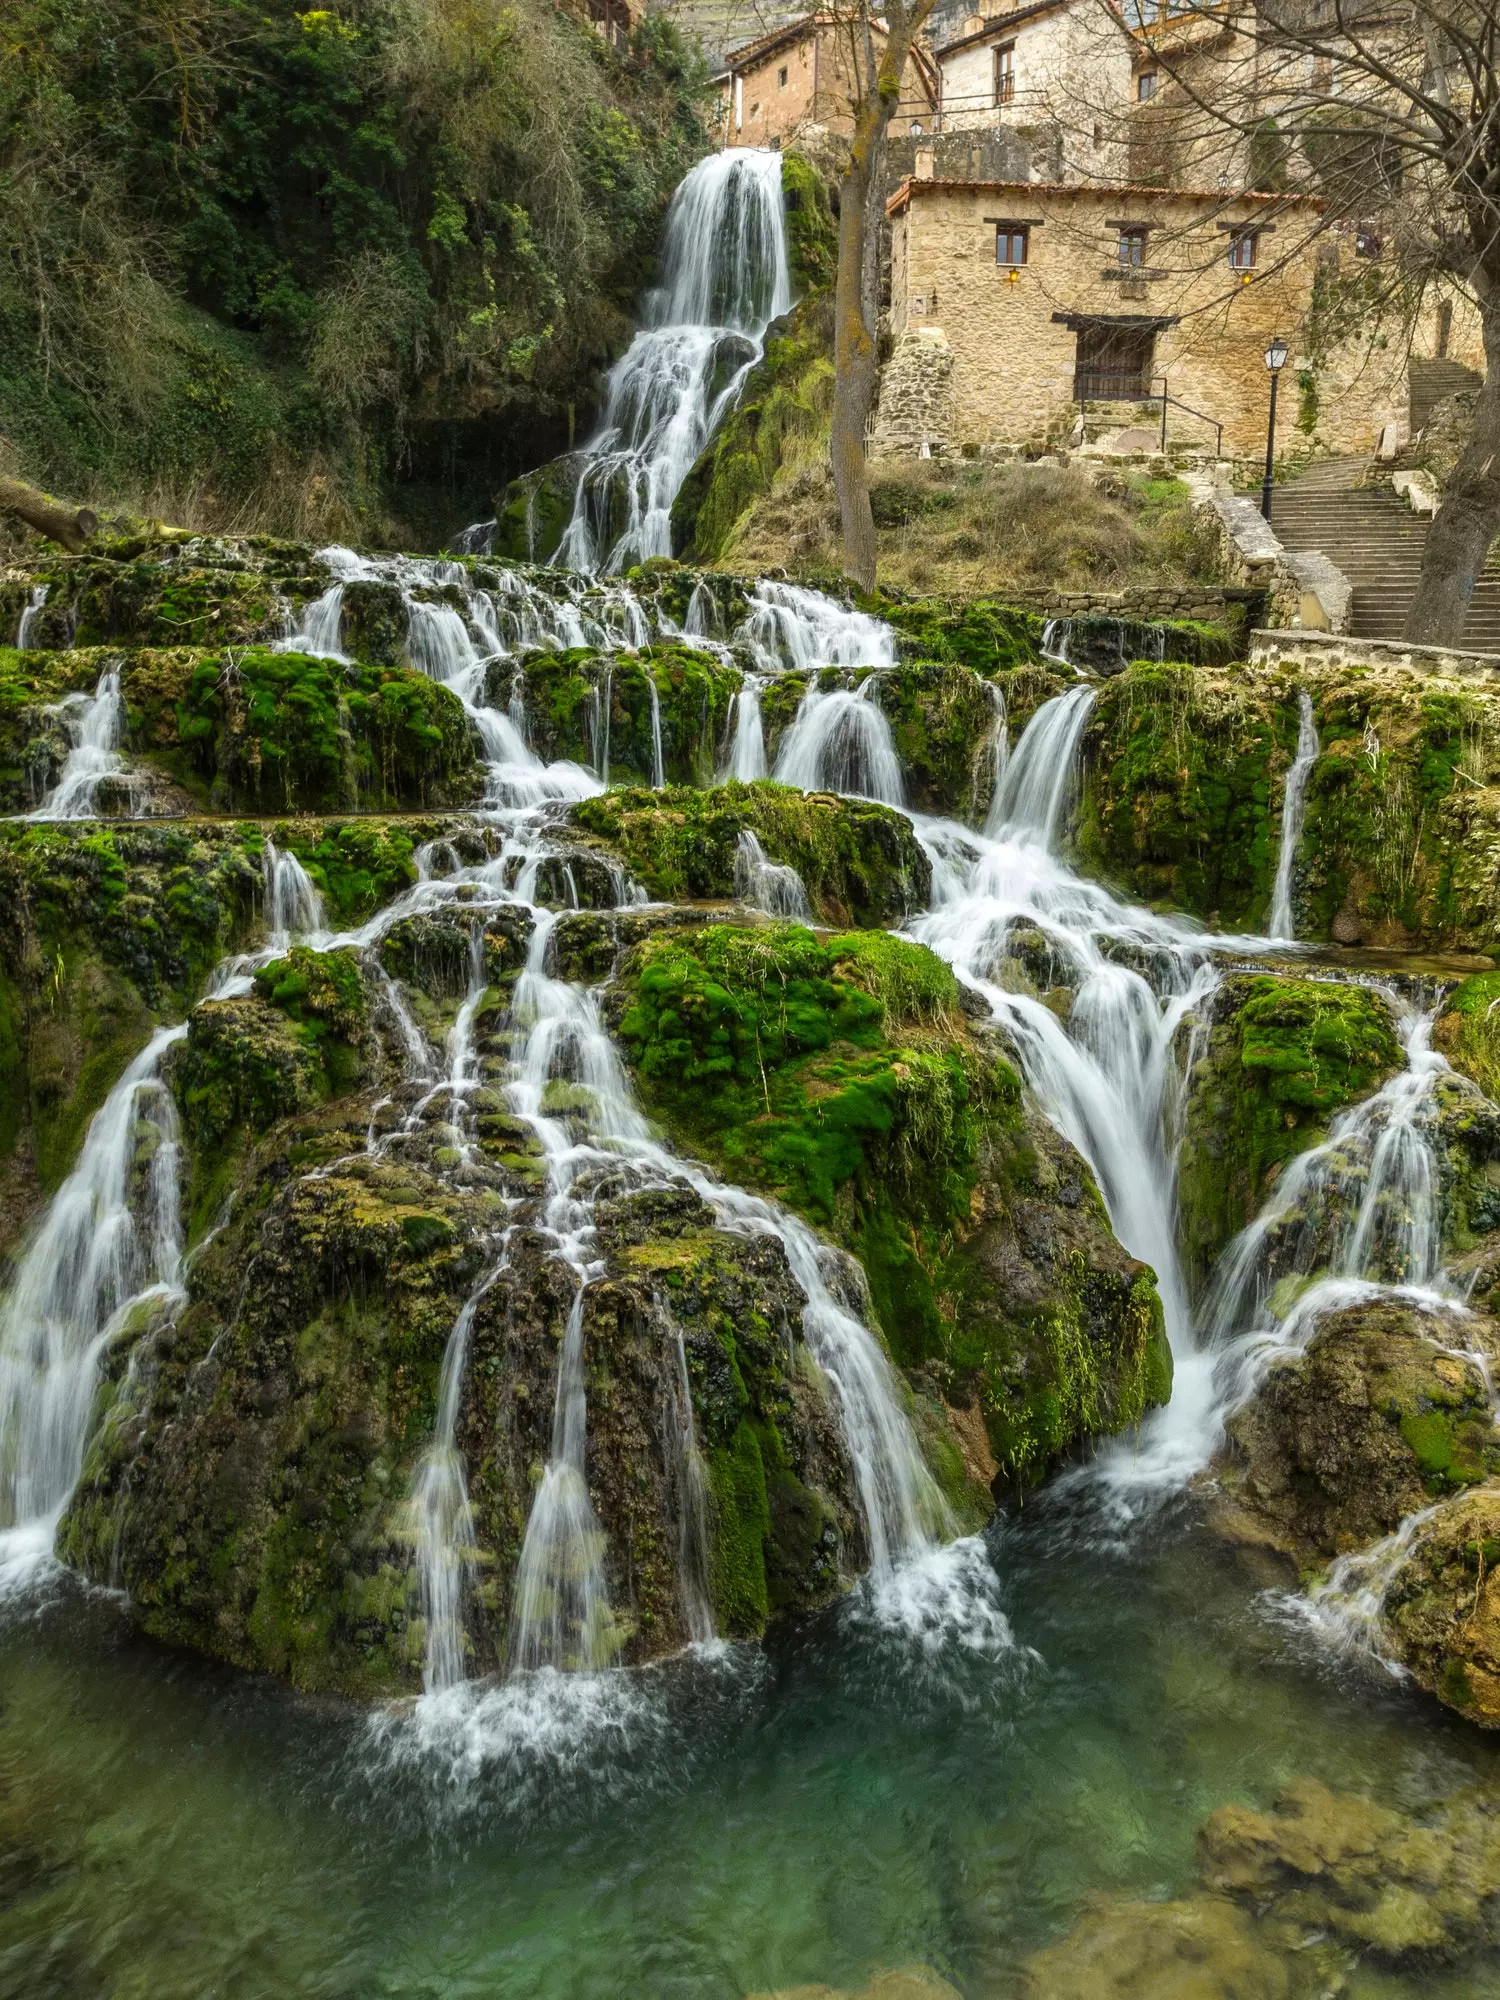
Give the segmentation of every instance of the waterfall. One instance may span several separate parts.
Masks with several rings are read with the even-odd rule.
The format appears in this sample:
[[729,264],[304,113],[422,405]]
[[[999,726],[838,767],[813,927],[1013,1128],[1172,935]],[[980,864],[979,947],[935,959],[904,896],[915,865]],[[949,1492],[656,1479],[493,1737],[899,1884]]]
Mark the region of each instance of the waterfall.
[[781,743],[774,775],[778,781],[806,791],[831,790],[900,807],[905,803],[903,777],[888,722],[874,699],[877,681],[872,673],[858,687],[825,690],[810,682],[797,714]]
[[[344,581],[333,584],[317,598],[306,603],[297,618],[274,644],[274,650],[300,653],[342,662],[347,658],[341,648]],[[327,561],[332,551],[324,550],[320,559]],[[353,555],[347,551],[336,551],[342,554]]]
[[740,901],[776,917],[804,922],[812,922],[812,911],[804,884],[795,868],[770,862],[756,835],[747,828],[739,834],[735,866],[735,894]]
[[1005,804],[1005,786],[1010,754],[1007,708],[1003,690],[998,680],[986,683],[996,715],[990,745],[992,764],[991,798],[985,825],[986,835],[993,838],[999,834],[1004,824]]
[[766,676],[746,672],[734,701],[732,733],[727,760],[717,775],[720,783],[733,779],[743,782],[753,782],[766,776],[767,764],[761,707],[761,696]]
[[1275,1592],[1275,1602],[1286,1618],[1306,1624],[1331,1650],[1377,1663],[1391,1678],[1404,1679],[1407,1669],[1384,1655],[1381,1649],[1383,1605],[1391,1584],[1408,1556],[1412,1542],[1438,1509],[1431,1505],[1405,1517],[1394,1532],[1364,1549],[1338,1557],[1327,1572],[1305,1595]]
[[120,671],[117,667],[102,673],[93,696],[69,695],[52,710],[68,731],[72,745],[56,784],[29,818],[34,821],[67,821],[94,817],[97,790],[102,780],[120,773],[123,761],[118,752],[123,719]]
[[708,155],[689,172],[673,196],[667,219],[662,288],[646,297],[643,326],[607,377],[605,407],[599,428],[586,443],[571,517],[556,560],[576,570],[621,570],[633,563],[672,554],[670,508],[689,471],[737,396],[744,378],[761,356],[766,329],[792,305],[781,181],[783,165],[778,151],[729,149]]
[[179,1145],[175,1106],[160,1071],[163,1056],[188,1030],[179,1026],[159,1029],[122,1075],[91,1122],[76,1165],[53,1199],[22,1260],[0,1319],[0,1519],[50,1551],[57,1522],[79,1476],[103,1349],[137,1306],[148,1299],[175,1300],[180,1296]]
[[750,596],[750,607],[737,635],[752,657],[756,670],[769,675],[788,670],[811,673],[822,667],[895,666],[897,657],[895,633],[878,619],[846,607],[816,590],[771,579],[757,582]]
[[295,854],[278,849],[269,832],[264,836],[262,856],[263,895],[269,935],[268,944],[273,951],[285,951],[294,940],[305,941],[325,932],[326,918],[321,895]]
[[1299,734],[1294,759],[1287,772],[1283,804],[1279,855],[1268,929],[1270,938],[1291,940],[1296,936],[1292,905],[1292,875],[1304,817],[1306,788],[1311,769],[1319,754],[1320,744],[1311,700],[1306,690],[1299,690]]
[[462,1683],[466,1677],[466,1640],[463,1619],[463,1595],[471,1567],[475,1536],[463,1457],[456,1446],[456,1434],[470,1334],[480,1296],[493,1280],[493,1272],[462,1308],[445,1348],[439,1384],[437,1423],[433,1441],[418,1464],[414,1485],[417,1565],[426,1636],[423,1692],[436,1695]]
[[665,777],[659,694],[654,675],[648,666],[645,670],[649,699],[652,734],[652,788],[659,791],[665,787]]
[[676,1363],[678,1405],[674,1430],[679,1498],[679,1578],[685,1623],[690,1643],[702,1644],[716,1637],[709,1580],[712,1506],[707,1470],[697,1440],[690,1380],[683,1334],[667,1314]]
[[1007,767],[990,818],[1014,838],[1033,837],[1051,851],[1076,780],[1076,751],[1095,698],[1095,689],[1084,685],[1047,701],[1036,711]]
[[35,629],[50,592],[50,586],[44,582],[32,585],[28,603],[21,611],[15,644],[18,650],[27,651],[33,645]]

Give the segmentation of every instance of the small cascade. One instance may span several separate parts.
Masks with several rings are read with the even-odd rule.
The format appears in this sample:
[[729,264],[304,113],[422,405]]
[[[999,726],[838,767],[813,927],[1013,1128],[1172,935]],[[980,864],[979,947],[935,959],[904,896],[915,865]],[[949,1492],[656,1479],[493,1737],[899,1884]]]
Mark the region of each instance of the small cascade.
[[890,727],[876,700],[877,677],[871,673],[859,686],[827,690],[811,682],[796,716],[781,742],[774,775],[779,781],[806,791],[831,790],[900,807],[905,803],[904,782]]
[[35,1542],[38,1554],[50,1552],[58,1520],[78,1480],[102,1355],[110,1340],[147,1302],[179,1300],[181,1254],[178,1125],[172,1095],[160,1072],[164,1054],[188,1032],[179,1026],[158,1029],[116,1084],[91,1122],[76,1164],[53,1199],[23,1258],[0,1318],[0,1521]]
[[1290,1621],[1303,1623],[1329,1648],[1347,1657],[1367,1659],[1395,1679],[1405,1678],[1406,1669],[1382,1652],[1382,1614],[1389,1588],[1406,1559],[1416,1537],[1437,1510],[1428,1506],[1404,1518],[1395,1531],[1365,1549],[1338,1557],[1325,1575],[1304,1595],[1275,1593],[1274,1606]]
[[1008,716],[1004,690],[996,679],[986,683],[996,713],[990,741],[991,761],[991,797],[984,831],[989,838],[996,838],[1005,823],[1005,786],[1010,754]]
[[1295,756],[1287,772],[1283,803],[1279,854],[1267,934],[1274,939],[1294,940],[1295,929],[1292,905],[1292,877],[1305,811],[1305,793],[1311,769],[1320,753],[1320,743],[1311,700],[1306,690],[1299,690],[1299,730]]
[[1034,714],[1008,764],[989,818],[1012,839],[1032,838],[1050,852],[1055,845],[1061,820],[1076,783],[1077,749],[1096,696],[1093,688],[1084,685],[1046,702]]
[[466,1638],[463,1617],[463,1597],[472,1567],[475,1536],[463,1455],[457,1448],[456,1437],[471,1329],[480,1296],[493,1280],[493,1273],[462,1308],[445,1348],[440,1377],[435,1437],[416,1468],[413,1496],[417,1566],[426,1639],[423,1681],[425,1694],[438,1695],[466,1680]]
[[802,878],[794,868],[772,862],[766,855],[756,835],[747,828],[739,834],[735,866],[735,893],[739,901],[779,918],[805,922],[812,922],[812,911]]
[[665,774],[659,693],[654,674],[647,668],[645,675],[649,698],[652,735],[652,788],[659,791],[665,787]]
[[718,781],[736,780],[749,783],[767,776],[767,763],[760,695],[767,681],[764,675],[746,672],[734,701],[732,727],[727,758],[718,774]]
[[469,1129],[471,1115],[469,1101],[481,1081],[474,1046],[474,1019],[489,989],[483,922],[476,921],[471,932],[469,974],[466,994],[447,1039],[449,1067],[445,1085],[449,1101],[449,1116],[463,1161],[472,1161],[474,1151]]
[[18,650],[29,650],[36,642],[36,629],[50,593],[50,585],[43,583],[32,585],[28,603],[21,611],[15,644]]
[[124,767],[119,751],[124,711],[119,668],[102,673],[93,696],[69,695],[52,711],[67,729],[72,745],[55,785],[28,819],[52,822],[93,818],[98,788],[105,779],[118,775]]
[[269,949],[275,952],[285,951],[293,941],[308,941],[326,933],[326,916],[320,893],[295,854],[278,849],[269,832],[264,837],[262,856],[262,876]]
[[[316,599],[308,601],[275,644],[275,649],[343,662],[347,657],[342,650],[342,613],[345,583],[341,580],[334,583]],[[323,550],[319,558],[327,563],[333,555],[353,555],[349,551]]]
[[670,512],[678,491],[762,352],[766,329],[792,304],[781,180],[782,162],[778,151],[731,148],[706,156],[682,180],[668,209],[661,289],[647,296],[641,329],[607,377],[605,407],[598,431],[585,445],[572,515],[556,560],[577,571],[620,570],[649,558],[672,555]]
[[709,1568],[712,1546],[712,1501],[707,1469],[697,1439],[690,1380],[683,1334],[663,1308],[675,1357],[678,1402],[673,1429],[679,1501],[679,1582],[688,1642],[701,1645],[717,1637],[712,1605]]
[[1068,655],[1068,645],[1071,635],[1072,623],[1070,619],[1049,618],[1044,622],[1039,644],[1041,657],[1056,664],[1071,668],[1073,664]]
[[878,619],[846,607],[819,591],[774,580],[758,581],[751,595],[750,608],[736,636],[748,650],[756,670],[768,674],[790,671],[812,673],[822,667],[894,667],[897,658],[895,633]]
[[612,694],[613,660],[608,658],[604,664],[602,678],[590,689],[590,750],[593,769],[604,787],[609,785],[609,753]]

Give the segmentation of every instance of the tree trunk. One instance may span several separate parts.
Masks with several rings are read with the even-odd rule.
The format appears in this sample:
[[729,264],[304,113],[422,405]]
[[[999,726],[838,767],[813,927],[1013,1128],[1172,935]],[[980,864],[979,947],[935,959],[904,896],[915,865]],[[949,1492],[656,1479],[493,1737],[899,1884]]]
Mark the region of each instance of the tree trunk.
[[57,542],[71,553],[81,553],[90,537],[99,529],[98,517],[88,510],[76,508],[57,502],[21,481],[0,477],[0,512],[12,513],[39,533]]
[[1483,321],[1488,372],[1477,398],[1470,437],[1444,489],[1444,495],[1426,542],[1417,594],[1405,623],[1404,636],[1410,642],[1460,648],[1473,590],[1500,528],[1500,298],[1488,302]]
[[844,572],[865,591],[873,590],[876,579],[876,538],[869,496],[865,457],[865,428],[876,390],[877,362],[875,343],[866,320],[864,301],[869,196],[871,179],[870,148],[861,148],[858,131],[840,185],[839,252],[835,300],[835,383],[832,414],[830,452],[841,517]]

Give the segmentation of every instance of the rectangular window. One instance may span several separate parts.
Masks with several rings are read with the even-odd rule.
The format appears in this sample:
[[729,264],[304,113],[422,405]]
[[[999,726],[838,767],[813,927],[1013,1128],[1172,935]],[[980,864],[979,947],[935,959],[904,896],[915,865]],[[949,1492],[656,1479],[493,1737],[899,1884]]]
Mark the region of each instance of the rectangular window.
[[1137,79],[1137,95],[1139,103],[1149,102],[1156,96],[1159,73],[1152,71],[1145,71],[1140,73]]
[[781,66],[778,71],[778,88],[785,88],[788,80],[788,70],[786,66]]
[[1028,262],[1029,228],[1019,225],[1001,224],[997,226],[996,247],[996,262],[1003,268],[1020,268]]
[[1258,237],[1254,231],[1230,237],[1229,260],[1232,269],[1241,272],[1247,272],[1255,268]]
[[1015,44],[1004,44],[996,50],[994,86],[996,105],[1003,105],[1015,101]]
[[1145,227],[1121,229],[1118,242],[1118,260],[1122,265],[1137,266],[1144,265],[1148,231]]
[[1381,256],[1382,240],[1379,231],[1367,223],[1358,227],[1355,237],[1355,253],[1357,257],[1368,259],[1377,259]]

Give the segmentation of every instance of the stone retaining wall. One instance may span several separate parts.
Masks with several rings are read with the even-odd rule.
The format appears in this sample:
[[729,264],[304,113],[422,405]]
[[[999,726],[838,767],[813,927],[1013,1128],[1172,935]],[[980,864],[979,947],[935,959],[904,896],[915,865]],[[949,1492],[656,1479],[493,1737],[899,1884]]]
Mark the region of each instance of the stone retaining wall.
[[1356,639],[1349,636],[1314,630],[1259,629],[1251,633],[1250,664],[1289,668],[1305,665],[1333,671],[1375,667],[1402,667],[1426,677],[1479,679],[1500,673],[1500,653],[1482,653],[1411,644],[1397,640]]
[[1266,605],[1265,623],[1268,627],[1319,630],[1341,634],[1347,632],[1352,612],[1353,586],[1327,557],[1316,551],[1286,550],[1253,501],[1230,490],[1222,475],[1186,472],[1180,475],[1194,498],[1195,512],[1208,519],[1217,531],[1220,567],[1238,584],[1262,592]]
[[1183,619],[1223,626],[1231,630],[1263,621],[1267,604],[1266,591],[1257,587],[1190,584],[1133,587],[1119,592],[1074,592],[1007,590],[1007,600],[1053,617],[1105,616],[1146,623]]

